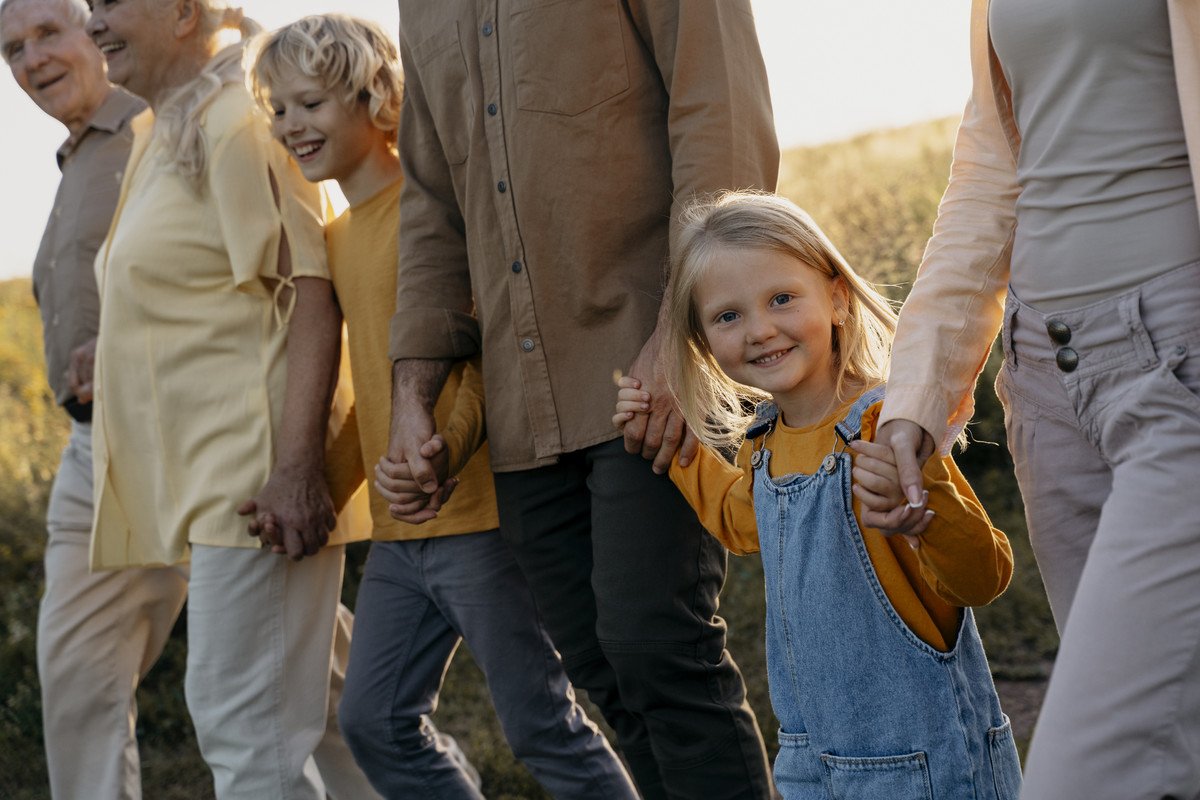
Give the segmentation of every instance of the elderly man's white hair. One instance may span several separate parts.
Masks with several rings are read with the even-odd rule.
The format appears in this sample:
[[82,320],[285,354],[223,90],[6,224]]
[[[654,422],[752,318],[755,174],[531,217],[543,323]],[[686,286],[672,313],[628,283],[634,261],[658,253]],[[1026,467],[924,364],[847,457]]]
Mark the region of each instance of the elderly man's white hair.
[[11,7],[25,3],[35,2],[43,4],[55,4],[61,8],[67,21],[82,28],[86,24],[91,12],[85,0],[0,0],[0,40],[3,35],[3,22],[4,12]]

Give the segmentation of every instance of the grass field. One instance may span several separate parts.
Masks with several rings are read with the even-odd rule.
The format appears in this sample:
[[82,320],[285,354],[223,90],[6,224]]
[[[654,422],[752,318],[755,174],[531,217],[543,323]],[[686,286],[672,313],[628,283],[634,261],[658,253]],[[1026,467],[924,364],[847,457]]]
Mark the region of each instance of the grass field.
[[[40,740],[40,708],[34,663],[33,629],[41,586],[42,518],[49,482],[66,434],[65,417],[54,407],[41,375],[40,330],[27,280],[0,282],[0,475],[0,626],[0,798],[38,800],[48,797]],[[899,130],[874,133],[848,141],[785,153],[779,190],[809,210],[851,262],[868,278],[888,285],[887,292],[897,301],[906,295],[947,180],[954,120],[942,120]],[[1025,533],[1022,511],[1005,447],[1002,415],[989,385],[996,365],[993,358],[977,396],[978,412],[971,445],[958,459],[997,525],[1010,534],[1018,562],[1013,584],[1004,597],[977,613],[984,641],[1020,739],[1027,739],[1057,641]],[[164,655],[139,691],[145,795],[149,800],[199,800],[212,797],[210,778],[196,750],[182,696],[183,632],[179,624]],[[540,798],[545,796],[503,743],[480,673],[465,650],[460,650],[447,677],[436,723],[457,739],[479,769],[489,798]],[[732,558],[721,609],[731,628],[729,647],[745,673],[751,701],[773,754],[775,725],[767,697],[763,656],[763,602],[760,565],[754,558]],[[365,550],[355,546],[350,553],[346,595],[351,604]]]

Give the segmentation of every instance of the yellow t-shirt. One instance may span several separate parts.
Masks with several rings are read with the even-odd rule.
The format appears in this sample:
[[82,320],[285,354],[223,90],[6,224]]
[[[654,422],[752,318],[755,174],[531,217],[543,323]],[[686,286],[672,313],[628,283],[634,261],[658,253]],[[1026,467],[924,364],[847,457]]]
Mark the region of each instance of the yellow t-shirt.
[[[992,527],[988,516],[951,458],[930,458],[924,469],[925,485],[929,492],[928,507],[937,512],[915,552],[901,536],[886,537],[876,529],[861,528],[861,506],[856,497],[852,503],[866,549],[885,593],[902,619],[923,641],[944,652],[951,648],[956,638],[961,607],[987,604],[1004,591],[1011,578],[1013,563],[1010,545],[1004,533]],[[696,459],[684,469],[674,460],[669,474],[696,511],[705,527],[732,551],[741,555],[759,550],[753,501],[750,456],[756,444],[747,440],[738,452],[736,467],[702,446]],[[793,429],[779,421],[764,443],[773,452],[769,461],[772,477],[816,472],[826,456],[842,447],[834,427],[849,411],[849,404],[815,425]],[[863,415],[862,438],[872,440],[881,404],[876,403]]]
[[[317,188],[305,180],[270,134],[269,124],[241,83],[224,86],[203,117],[206,175],[198,189],[166,165],[149,111],[133,120],[135,139],[112,226],[96,262],[102,312],[98,338],[94,418],[95,518],[92,554],[93,568],[175,563],[187,558],[189,542],[217,546],[258,547],[234,509],[261,489],[272,471],[285,390],[288,308],[276,300],[278,250],[283,232],[290,243],[293,276],[328,278],[322,234],[322,212]],[[343,528],[331,535],[331,544],[343,543],[349,537]]]
[[388,354],[390,320],[396,307],[400,180],[368,199],[348,209],[327,227],[326,240],[333,283],[346,323],[355,400],[353,422],[357,429],[357,446],[351,450],[336,444],[329,453],[330,464],[350,458],[358,459],[361,474],[369,478],[371,514],[375,540],[409,540],[490,530],[498,526],[494,485],[484,438],[484,394],[478,359],[455,366],[435,407],[436,426],[446,439],[451,457],[450,472],[461,480],[451,500],[435,519],[420,525],[410,525],[390,518],[386,502],[373,487],[375,465],[386,452],[390,425],[392,362]]

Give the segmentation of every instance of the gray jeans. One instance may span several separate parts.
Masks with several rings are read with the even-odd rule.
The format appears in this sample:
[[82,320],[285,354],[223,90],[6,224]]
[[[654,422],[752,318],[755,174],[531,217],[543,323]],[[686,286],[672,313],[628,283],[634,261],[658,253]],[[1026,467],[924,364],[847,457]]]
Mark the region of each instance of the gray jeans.
[[1043,315],[1009,296],[1003,325],[1006,362],[997,381],[1033,546],[1063,641],[1026,764],[1024,800],[1195,800],[1200,797],[1200,515],[1196,507],[1200,462],[1200,264],[1168,272],[1130,292],[1078,309]]
[[554,797],[605,800],[635,799],[633,785],[611,748],[577,703],[560,660],[541,625],[530,591],[509,549],[496,531],[419,540],[372,543],[358,595],[350,659],[339,717],[342,730],[358,762],[374,786],[385,798],[483,798],[478,789],[449,752],[429,716],[436,707],[444,673],[460,641],[465,641],[485,677],[504,734],[515,755]]

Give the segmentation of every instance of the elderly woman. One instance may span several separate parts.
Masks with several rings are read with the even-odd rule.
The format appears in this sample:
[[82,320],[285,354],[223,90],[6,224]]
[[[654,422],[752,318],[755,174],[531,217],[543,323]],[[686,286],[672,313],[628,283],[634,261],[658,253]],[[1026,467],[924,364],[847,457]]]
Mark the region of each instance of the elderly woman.
[[[997,381],[1032,541],[1063,642],[1027,762],[1025,800],[1095,798],[1195,800],[1200,795],[1200,517],[1191,506],[1200,469],[1200,227],[1196,197],[1200,160],[1200,4],[1193,0],[974,0],[972,16],[973,94],[960,127],[951,178],[915,287],[902,313],[879,438],[893,445],[911,499],[920,500],[915,460],[951,438],[970,414],[970,393],[991,342],[1001,328],[1006,362]],[[880,510],[868,523],[903,529],[902,513]]]
[[[218,35],[225,28],[240,28],[243,37],[259,29],[236,10],[221,8],[212,0],[123,0],[94,3],[88,31],[107,59],[110,79],[146,99],[153,113],[134,120],[135,140],[111,231],[96,260],[103,311],[97,346],[95,435],[96,491],[95,569],[191,561],[186,694],[202,754],[212,769],[218,798],[325,798],[325,789],[312,758],[325,733],[331,650],[344,558],[344,537],[327,540],[336,518],[325,479],[323,447],[339,342],[339,318],[327,276],[317,191],[290,165],[244,84],[240,44],[219,51]],[[274,553],[249,536],[239,511],[273,515],[280,529]],[[363,780],[351,796],[373,796]]]

